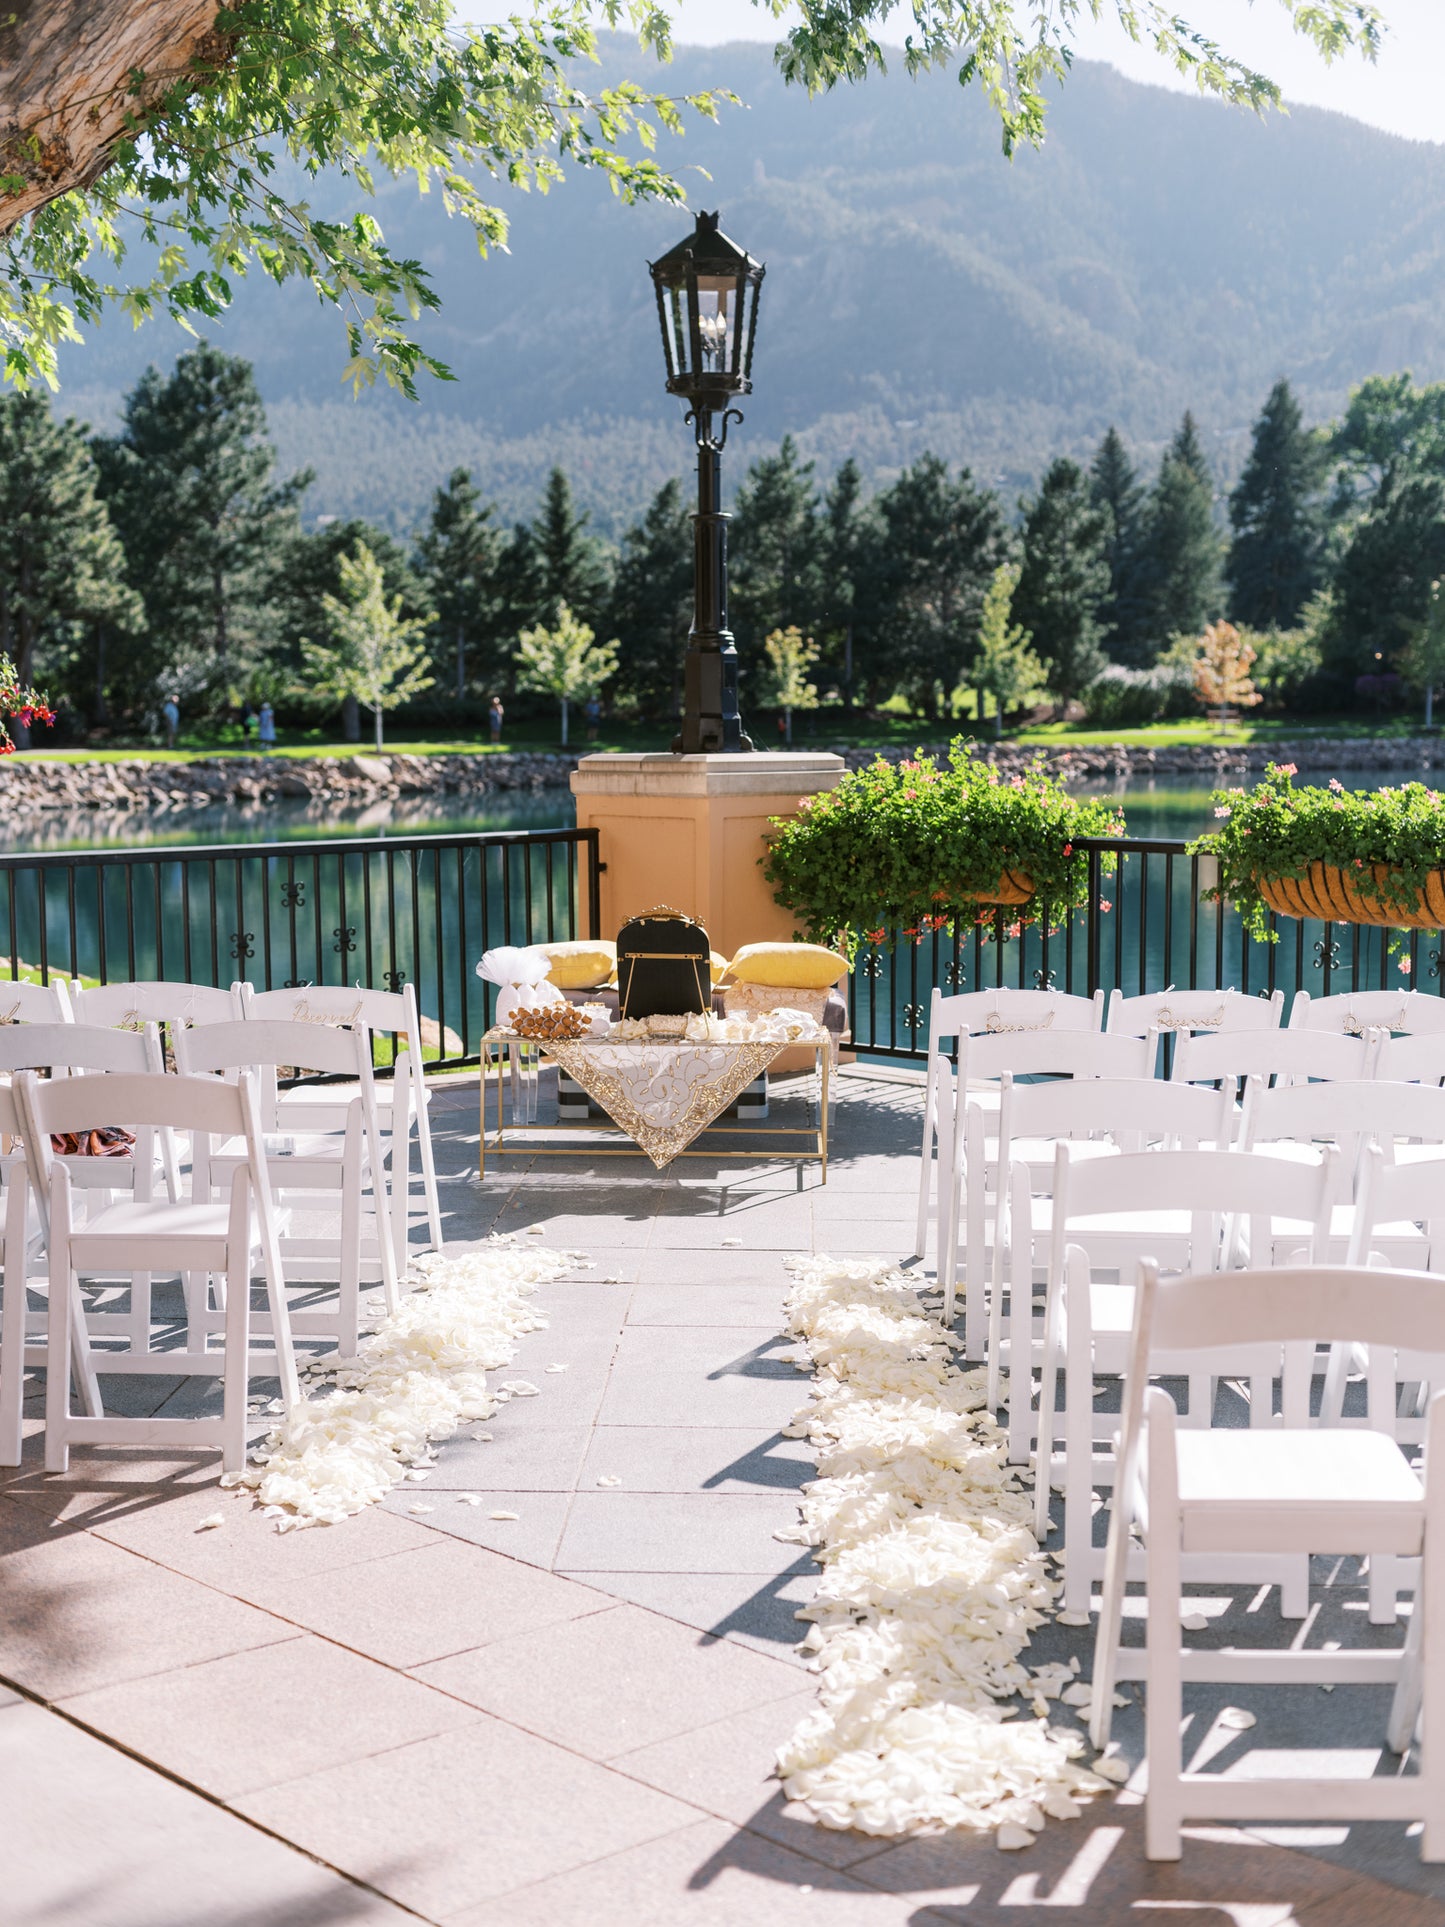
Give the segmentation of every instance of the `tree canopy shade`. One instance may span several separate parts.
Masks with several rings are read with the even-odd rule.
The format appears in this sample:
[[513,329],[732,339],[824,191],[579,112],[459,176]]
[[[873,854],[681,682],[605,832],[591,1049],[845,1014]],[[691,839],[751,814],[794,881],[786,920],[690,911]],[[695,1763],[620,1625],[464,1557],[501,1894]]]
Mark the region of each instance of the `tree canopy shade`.
[[[407,334],[407,321],[437,303],[421,264],[394,256],[367,205],[380,178],[410,176],[471,225],[483,251],[505,240],[506,218],[478,181],[547,188],[570,164],[600,168],[623,197],[682,199],[682,189],[651,155],[659,130],[680,131],[687,110],[715,116],[721,93],[678,98],[628,82],[590,94],[578,78],[595,47],[594,22],[635,24],[645,51],[667,57],[673,21],[663,0],[558,0],[530,17],[472,29],[459,23],[450,0],[241,0],[222,8],[197,0],[33,0],[9,13],[0,36],[0,92],[7,118],[0,140],[0,325],[11,379],[54,378],[56,346],[116,294],[136,320],[164,310],[185,321],[222,312],[234,278],[257,266],[277,281],[304,276],[345,321],[353,383],[385,379],[411,394],[418,368],[448,372]],[[1064,0],[1044,9],[1023,0],[917,0],[902,60],[909,72],[956,63],[961,83],[981,85],[999,118],[1005,151],[1043,137],[1047,86],[1066,75],[1079,23],[1107,12],[1205,90],[1260,110],[1279,102],[1279,88],[1156,0]],[[784,76],[814,91],[882,69],[891,0],[801,0],[776,52]],[[1369,0],[1280,0],[1326,60],[1352,48],[1373,59],[1384,22]],[[352,205],[340,218],[324,218],[289,184],[297,168],[307,180],[325,170],[343,182]],[[137,232],[155,253],[135,279],[110,281]]]

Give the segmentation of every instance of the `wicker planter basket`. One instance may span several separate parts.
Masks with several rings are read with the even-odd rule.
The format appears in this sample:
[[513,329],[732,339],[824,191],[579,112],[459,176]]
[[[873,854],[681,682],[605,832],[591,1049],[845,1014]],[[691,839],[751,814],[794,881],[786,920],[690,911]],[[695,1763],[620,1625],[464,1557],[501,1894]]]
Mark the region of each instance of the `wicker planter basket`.
[[986,891],[960,891],[960,898],[992,906],[1017,907],[1029,902],[1036,892],[1033,879],[1022,873],[1004,870],[994,887]]
[[[1298,878],[1259,878],[1258,888],[1267,906],[1278,914],[1296,918],[1310,918],[1390,928],[1431,929],[1445,927],[1445,871],[1432,871],[1411,905],[1390,900],[1387,866],[1377,865],[1351,873],[1318,861],[1311,865],[1306,875]],[[1357,880],[1368,878],[1374,883],[1374,893],[1362,891]]]

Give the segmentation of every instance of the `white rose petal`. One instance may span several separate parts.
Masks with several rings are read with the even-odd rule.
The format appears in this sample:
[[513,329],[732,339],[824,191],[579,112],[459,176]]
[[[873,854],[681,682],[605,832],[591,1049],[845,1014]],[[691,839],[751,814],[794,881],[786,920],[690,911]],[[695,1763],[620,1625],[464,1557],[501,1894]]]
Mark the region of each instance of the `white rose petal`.
[[598,1487],[618,1487],[623,1483],[619,1475],[599,1475],[595,1482]]
[[1119,1784],[1125,1783],[1130,1775],[1127,1763],[1116,1755],[1110,1755],[1096,1759],[1091,1770],[1103,1779]]
[[525,1235],[530,1236],[544,1236],[546,1232],[546,1227],[541,1224],[534,1224],[526,1228]]
[[721,1240],[721,1248],[740,1248],[743,1242],[740,1238],[734,1237],[726,1237]]
[[468,1435],[475,1442],[492,1442],[493,1438],[493,1434],[489,1431],[477,1431]]
[[208,1515],[197,1523],[194,1530],[200,1532],[223,1528],[226,1522],[224,1514],[219,1511]]
[[1184,1614],[1181,1620],[1182,1629],[1188,1631],[1199,1631],[1206,1630],[1210,1623],[1208,1616],[1202,1613],[1192,1612]]
[[549,1374],[557,1374],[566,1372],[569,1368],[568,1364],[562,1363],[553,1363],[545,1366],[544,1371]]
[[524,1398],[540,1395],[540,1389],[528,1381],[521,1380],[504,1381],[499,1390],[510,1398]]
[[512,1510],[496,1509],[489,1512],[489,1518],[494,1521],[513,1522],[519,1520],[519,1514]]
[[429,1504],[417,1503],[408,1507],[408,1512],[412,1514],[430,1514],[435,1508]]
[[1233,1730],[1247,1730],[1256,1726],[1256,1716],[1246,1709],[1231,1706],[1224,1708],[1218,1717],[1218,1724],[1222,1727]]
[[1008,1822],[998,1827],[995,1838],[997,1847],[1003,1851],[1018,1851],[1034,1845],[1035,1836],[1025,1827]]
[[484,1502],[480,1495],[473,1494],[457,1494],[457,1502],[467,1504],[471,1506],[479,1506]]

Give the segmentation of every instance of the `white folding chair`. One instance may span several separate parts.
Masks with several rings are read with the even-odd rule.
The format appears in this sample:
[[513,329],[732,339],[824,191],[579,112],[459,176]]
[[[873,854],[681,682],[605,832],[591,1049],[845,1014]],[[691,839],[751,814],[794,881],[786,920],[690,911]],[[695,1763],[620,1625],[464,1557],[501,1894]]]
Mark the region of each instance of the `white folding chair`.
[[0,979],[0,1025],[39,1023],[58,1023],[72,1021],[73,1013],[67,983],[64,979],[58,977],[43,985],[23,980]]
[[952,1054],[943,1049],[944,1039],[961,1039],[976,1032],[992,1034],[1040,1030],[1100,1030],[1103,1011],[1103,991],[1086,998],[1053,991],[999,989],[946,995],[937,986],[931,992],[924,1098],[924,1115],[915,1247],[917,1258],[925,1256],[929,1220],[935,1147],[940,1153],[951,1128],[954,1073]]
[[[1321,1823],[1335,1821],[1422,1821],[1421,1859],[1445,1860],[1445,1442],[1445,1403],[1431,1401],[1424,1482],[1384,1431],[1308,1425],[1308,1362],[1319,1341],[1445,1353],[1445,1295],[1440,1279],[1362,1269],[1312,1267],[1161,1280],[1147,1260],[1139,1266],[1119,1450],[1119,1468],[1094,1660],[1091,1735],[1096,1745],[1107,1743],[1115,1683],[1121,1676],[1145,1679],[1147,1767],[1146,1854],[1153,1861],[1180,1858],[1182,1825],[1192,1821]],[[1181,1642],[1181,1563],[1188,1555],[1421,1556],[1424,1576],[1403,1650],[1190,1649]],[[1423,1700],[1424,1741],[1417,1772],[1286,1780],[1183,1771],[1183,1684],[1236,1682],[1251,1684],[1395,1684],[1386,1745],[1404,1754]],[[1285,1425],[1269,1432],[1180,1429],[1168,1394],[1152,1383],[1161,1355],[1213,1357],[1220,1346],[1242,1343],[1276,1351],[1287,1383]],[[1144,1652],[1119,1645],[1131,1531],[1143,1536],[1147,1609]]]
[[1445,1033],[1422,1031],[1392,1037],[1381,1030],[1374,1033],[1379,1041],[1375,1077],[1396,1084],[1405,1082],[1437,1085],[1445,1081]]
[[[411,1218],[411,1131],[414,1126],[420,1159],[424,1210],[432,1249],[443,1250],[444,1238],[429,1115],[430,1093],[425,1081],[420,1021],[414,984],[406,983],[395,993],[360,987],[315,986],[259,992],[248,985],[240,986],[245,1018],[353,1026],[393,1035],[398,1045],[391,1081],[375,1082],[376,1105],[390,1158],[392,1223],[398,1275],[404,1278],[408,1261]],[[278,1094],[277,1122],[310,1131],[343,1129],[346,1098],[324,1089],[302,1087]]]
[[1357,1037],[1372,1029],[1408,1034],[1445,1032],[1445,997],[1413,990],[1346,991],[1315,999],[1304,989],[1295,993],[1289,1017],[1289,1028],[1333,1031]]
[[[1069,1611],[1085,1611],[1103,1562],[1092,1542],[1093,1488],[1114,1481],[1113,1455],[1096,1451],[1112,1437],[1113,1419],[1094,1407],[1095,1376],[1123,1374],[1132,1326],[1134,1286],[1128,1281],[1141,1255],[1155,1256],[1174,1271],[1218,1272],[1238,1254],[1256,1265],[1316,1258],[1328,1233],[1334,1154],[1326,1149],[1313,1166],[1275,1163],[1226,1150],[1156,1150],[1079,1163],[1067,1141],[1057,1149],[1050,1217],[1050,1253],[1035,1458],[1035,1529],[1042,1541],[1050,1529],[1049,1498],[1056,1476],[1064,1487],[1065,1600]],[[1227,1374],[1249,1382],[1250,1429],[1272,1425],[1272,1361],[1237,1346],[1189,1377],[1187,1424],[1203,1428],[1212,1422],[1216,1379]],[[1282,1612],[1295,1617],[1304,1575],[1273,1573],[1284,1593]]]
[[[44,1326],[33,1321],[29,1306],[29,1281],[43,1246],[42,1222],[32,1211],[32,1195],[23,1143],[24,1128],[15,1093],[8,1083],[0,1085],[0,1132],[12,1145],[0,1161],[4,1182],[4,1200],[0,1218],[0,1466],[19,1466],[22,1458],[24,1381],[27,1370],[42,1370],[46,1363]],[[86,1340],[78,1331],[74,1340],[77,1353]],[[77,1355],[77,1378],[82,1378]]]
[[[291,1327],[299,1334],[332,1336],[346,1358],[356,1353],[360,1327],[360,1289],[364,1266],[377,1265],[388,1310],[398,1307],[397,1276],[371,1064],[371,1040],[368,1030],[302,1022],[249,1019],[233,1024],[215,1024],[183,1030],[174,1038],[178,1067],[184,1075],[232,1075],[253,1067],[258,1077],[258,1106],[270,1186],[278,1201],[294,1205],[308,1199],[314,1210],[319,1197],[339,1207],[340,1225],[336,1236],[287,1235],[281,1244],[289,1283],[308,1277],[336,1278],[338,1293],[337,1311],[294,1311]],[[348,1079],[343,1128],[336,1132],[281,1132],[276,1107],[278,1066]],[[193,1184],[204,1193],[226,1182],[248,1149],[237,1142],[195,1150]],[[364,1240],[363,1212],[368,1189],[375,1223],[375,1241]]]
[[1374,1075],[1378,1037],[1372,1030],[1358,1037],[1322,1031],[1285,1029],[1255,1032],[1199,1033],[1182,1036],[1177,1040],[1171,1077],[1179,1082],[1216,1082],[1258,1076],[1266,1080],[1332,1079],[1362,1081]]
[[[1047,1278],[1051,1230],[1050,1202],[1058,1143],[1071,1142],[1071,1160],[1151,1149],[1229,1148],[1235,1128],[1231,1094],[1203,1087],[1135,1078],[1061,1079],[1020,1085],[1007,1073],[1000,1083],[997,1168],[1008,1175],[997,1197],[987,1353],[989,1407],[998,1408],[1003,1360],[1022,1375],[1020,1399],[1009,1393],[1009,1457],[1016,1462],[1027,1461],[1032,1449],[1030,1377],[1033,1362],[1041,1355],[1043,1326],[1033,1315],[1035,1277]],[[1003,1309],[1006,1281],[1009,1312],[1005,1328]]]
[[1203,1032],[1212,1034],[1279,1029],[1283,1005],[1283,991],[1277,990],[1266,996],[1248,996],[1232,988],[1223,990],[1177,989],[1172,986],[1166,991],[1128,997],[1117,987],[1110,994],[1105,1027],[1108,1032],[1142,1036],[1152,1029],[1162,1034]]
[[[277,1242],[251,1078],[237,1083],[145,1073],[43,1080],[26,1070],[15,1080],[32,1178],[48,1197],[49,1297],[47,1310],[46,1469],[65,1472],[72,1443],[132,1445],[218,1445],[225,1472],[239,1472],[245,1463],[248,1382],[262,1364],[277,1377],[288,1409],[299,1397]],[[124,1199],[107,1204],[78,1224],[74,1218],[71,1170],[50,1152],[51,1135],[120,1123],[132,1128],[188,1130],[197,1146],[215,1137],[244,1143],[225,1202]],[[192,1339],[185,1350],[96,1352],[86,1332],[79,1280],[117,1270],[213,1274],[224,1281],[225,1317],[221,1352]],[[130,1417],[104,1412],[97,1374],[214,1375],[223,1380],[220,1418]],[[271,1346],[263,1355],[251,1352],[250,1278],[259,1267],[266,1275]],[[84,1413],[71,1410],[70,1362],[81,1337],[80,1373]]]
[[947,1111],[947,1189],[940,1179],[938,1276],[945,1294],[945,1317],[953,1319],[962,1226],[965,1285],[965,1338],[968,1359],[982,1359],[985,1345],[985,1289],[989,1270],[988,1249],[999,1176],[997,1157],[988,1157],[988,1142],[997,1140],[999,1094],[1003,1077],[1045,1077],[1149,1079],[1155,1038],[1110,1037],[1097,1031],[1035,1027],[959,1037],[959,1067],[950,1092],[939,1094],[939,1115]]

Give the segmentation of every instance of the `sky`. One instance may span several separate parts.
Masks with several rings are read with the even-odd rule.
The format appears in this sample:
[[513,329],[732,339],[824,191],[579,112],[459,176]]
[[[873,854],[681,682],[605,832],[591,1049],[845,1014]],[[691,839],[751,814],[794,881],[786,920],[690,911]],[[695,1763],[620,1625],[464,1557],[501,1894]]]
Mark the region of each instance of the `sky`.
[[[1280,84],[1287,100],[1334,109],[1412,140],[1445,141],[1445,0],[1378,0],[1390,29],[1381,58],[1373,66],[1353,56],[1327,67],[1307,42],[1290,29],[1288,8],[1277,0],[1174,0],[1173,9]],[[776,28],[770,12],[742,0],[681,0],[675,34],[680,43],[717,44],[736,39],[775,40]],[[1135,46],[1115,23],[1081,28],[1076,44],[1080,56],[1106,60],[1137,80],[1189,88],[1149,47]],[[499,16],[511,10],[511,3],[497,8]]]

